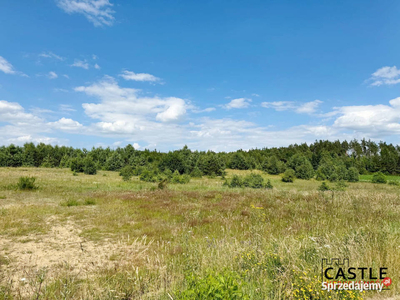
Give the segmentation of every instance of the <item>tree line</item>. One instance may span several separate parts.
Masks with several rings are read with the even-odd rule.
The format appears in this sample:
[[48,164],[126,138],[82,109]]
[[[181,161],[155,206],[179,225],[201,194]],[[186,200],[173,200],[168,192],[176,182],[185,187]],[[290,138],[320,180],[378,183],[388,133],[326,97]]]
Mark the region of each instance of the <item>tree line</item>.
[[362,139],[361,141],[355,140],[349,141],[316,141],[311,144],[294,144],[287,147],[280,147],[253,149],[248,151],[240,150],[232,152],[192,151],[186,146],[181,149],[165,153],[155,150],[139,150],[130,145],[114,149],[98,147],[90,150],[70,147],[28,143],[22,146],[11,145],[0,147],[0,167],[52,167],[69,168],[76,172],[84,172],[88,174],[95,174],[98,170],[121,171],[124,167],[128,167],[134,175],[139,175],[143,172],[156,174],[168,172],[190,175],[194,177],[204,176],[223,176],[226,168],[242,170],[251,170],[258,169],[271,174],[279,174],[284,173],[302,179],[316,178],[322,180],[347,180],[351,181],[360,174],[368,174],[378,172],[386,174],[400,174],[400,147],[384,142],[377,143],[373,141]]

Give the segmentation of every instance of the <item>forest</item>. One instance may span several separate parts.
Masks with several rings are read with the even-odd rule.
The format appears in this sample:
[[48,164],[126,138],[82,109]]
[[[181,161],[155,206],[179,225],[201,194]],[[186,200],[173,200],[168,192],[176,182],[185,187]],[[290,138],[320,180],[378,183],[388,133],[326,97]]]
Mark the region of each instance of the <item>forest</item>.
[[108,148],[76,149],[72,147],[27,143],[23,147],[12,145],[0,147],[0,167],[21,167],[71,168],[73,172],[83,172],[87,174],[96,174],[97,170],[120,171],[127,176],[144,174],[143,178],[150,178],[144,181],[156,181],[157,174],[169,174],[175,172],[181,175],[189,175],[193,177],[210,176],[223,176],[226,168],[241,170],[261,170],[269,174],[293,173],[296,178],[335,181],[339,180],[358,181],[358,174],[368,174],[379,172],[389,175],[400,174],[400,147],[382,141],[378,143],[363,139],[359,141],[316,141],[309,145],[305,143],[291,145],[287,147],[254,149],[248,151],[240,150],[233,152],[192,151],[186,146],[181,149],[165,153],[154,150],[137,150],[130,144],[125,147],[113,149]]

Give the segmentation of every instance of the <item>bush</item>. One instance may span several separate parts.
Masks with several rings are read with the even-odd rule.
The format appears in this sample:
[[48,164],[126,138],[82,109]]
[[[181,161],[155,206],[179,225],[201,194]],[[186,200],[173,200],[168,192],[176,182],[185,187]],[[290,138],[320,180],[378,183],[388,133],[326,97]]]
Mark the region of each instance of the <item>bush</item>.
[[312,178],[314,175],[314,170],[311,163],[308,159],[308,158],[300,154],[296,154],[291,157],[291,158],[289,162],[289,167],[293,169],[295,172],[295,176],[298,178],[307,180]]
[[105,166],[106,170],[113,171],[114,171],[118,170],[122,168],[124,163],[122,158],[120,154],[116,152],[114,152],[106,161]]
[[153,171],[147,170],[149,169],[144,169],[140,175],[140,179],[141,181],[150,182],[156,182],[156,176]]
[[17,188],[20,190],[34,190],[38,188],[35,184],[36,177],[20,177],[18,182],[17,184]]
[[240,176],[236,175],[235,174],[232,178],[232,179],[228,185],[230,188],[241,187],[243,186],[242,178]]
[[203,174],[208,176],[209,175],[215,174],[216,176],[220,176],[224,175],[225,171],[224,172],[225,166],[222,160],[214,153],[210,152],[206,155],[201,157],[199,161],[199,167],[203,173]]
[[59,164],[59,167],[62,168],[69,168],[71,163],[70,159],[68,155],[64,155],[61,160]]
[[92,158],[88,156],[83,161],[83,172],[88,175],[94,175],[98,172],[97,171],[96,165]]
[[318,190],[321,191],[327,191],[332,189],[330,187],[324,180],[320,186],[319,186]]
[[339,175],[335,172],[333,172],[329,178],[329,181],[334,182],[338,181],[339,179]]
[[314,171],[312,166],[310,162],[307,159],[304,163],[296,167],[295,172],[295,176],[300,179],[304,179],[307,180],[311,179],[314,175]]
[[71,171],[79,172],[83,172],[84,170],[84,166],[83,161],[81,157],[77,157],[72,159],[71,158],[70,168],[71,166]]
[[173,176],[170,182],[174,183],[185,184],[190,182],[190,176],[186,174],[182,175],[181,176],[177,170],[173,173]]
[[388,181],[388,183],[389,185],[400,186],[400,182],[399,181],[395,181],[391,180],[392,181]]
[[180,174],[184,173],[187,167],[185,162],[185,158],[183,154],[178,151],[172,151],[174,152],[170,152],[163,157],[159,165],[160,170],[163,171],[166,169],[173,170],[171,171],[175,171],[177,170]]
[[350,167],[347,172],[347,177],[346,179],[350,182],[355,182],[359,181],[359,173],[358,169],[354,167]]
[[171,180],[173,176],[173,172],[169,169],[165,169],[164,173],[163,173],[165,177],[169,180]]
[[264,186],[264,180],[262,176],[258,174],[251,173],[251,174],[244,177],[243,184],[244,187],[257,188],[263,188]]
[[129,181],[133,175],[134,174],[134,170],[132,166],[128,165],[124,167],[120,170],[120,171],[119,175],[122,176],[123,180],[125,181]]
[[285,182],[294,182],[295,178],[295,171],[292,169],[287,169],[284,173],[282,177],[282,181]]
[[262,166],[262,169],[263,171],[269,173],[267,174],[277,175],[283,173],[285,170],[285,164],[281,161],[275,156],[271,156],[265,160]]
[[196,166],[192,171],[190,174],[191,177],[196,178],[201,178],[203,174],[202,173],[200,169]]
[[259,174],[257,174],[251,173],[251,174],[244,177],[243,177],[236,175],[233,176],[230,182],[229,182],[225,180],[224,184],[222,185],[227,186],[231,188],[241,187],[258,188],[273,188],[269,180],[267,184],[267,186],[264,182],[264,178]]
[[346,184],[344,180],[341,180],[337,182],[335,187],[334,189],[338,191],[345,191],[345,189],[348,185]]
[[266,182],[265,188],[269,189],[273,189],[273,185],[271,183],[269,179],[268,178],[267,184]]
[[384,184],[387,182],[386,176],[381,172],[378,172],[374,174],[372,180],[373,183],[377,183]]
[[246,160],[246,159],[242,153],[235,153],[232,158],[229,164],[230,169],[246,170],[250,169],[251,166],[250,165]]

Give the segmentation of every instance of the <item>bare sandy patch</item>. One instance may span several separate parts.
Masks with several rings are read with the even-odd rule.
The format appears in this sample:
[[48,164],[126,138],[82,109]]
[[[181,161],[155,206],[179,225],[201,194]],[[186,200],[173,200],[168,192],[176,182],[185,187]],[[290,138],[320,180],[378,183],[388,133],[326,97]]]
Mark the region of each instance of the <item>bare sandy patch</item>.
[[134,265],[140,263],[146,255],[149,245],[144,238],[132,240],[128,238],[123,240],[113,241],[106,238],[100,242],[95,242],[86,240],[80,236],[81,231],[74,222],[69,220],[63,224],[55,224],[58,220],[54,216],[47,221],[53,225],[49,233],[44,235],[30,235],[17,239],[4,238],[0,239],[0,254],[9,262],[0,266],[1,271],[7,280],[19,285],[25,285],[31,281],[37,280],[34,277],[41,271],[45,271],[47,280],[57,277],[58,273],[67,267],[69,271],[76,276],[89,277],[97,270],[104,268],[109,268],[117,265],[119,266],[127,264]]

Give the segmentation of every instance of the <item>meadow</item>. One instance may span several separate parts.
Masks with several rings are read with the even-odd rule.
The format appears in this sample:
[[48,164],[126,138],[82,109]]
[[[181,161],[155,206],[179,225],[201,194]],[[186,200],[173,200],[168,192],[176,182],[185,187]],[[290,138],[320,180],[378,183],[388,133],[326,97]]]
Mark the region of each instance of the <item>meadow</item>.
[[[124,182],[117,172],[100,171],[95,175],[80,174],[75,177],[69,169],[53,168],[21,168],[0,168],[0,299],[371,299],[395,299],[399,295],[400,245],[400,186],[370,183],[366,177],[355,183],[348,183],[345,191],[318,191],[321,181],[296,179],[293,183],[282,183],[281,177],[254,171],[272,182],[273,189],[228,188],[220,177],[192,179],[188,184],[169,184],[163,189],[159,189],[157,183],[143,182],[136,177]],[[355,292],[325,292],[321,290],[321,258],[348,257],[353,266],[386,266],[393,283],[388,291],[359,293]],[[16,190],[15,185],[21,176],[35,176],[38,189],[26,191]],[[227,170],[227,179],[235,174],[244,175],[252,171]]]

